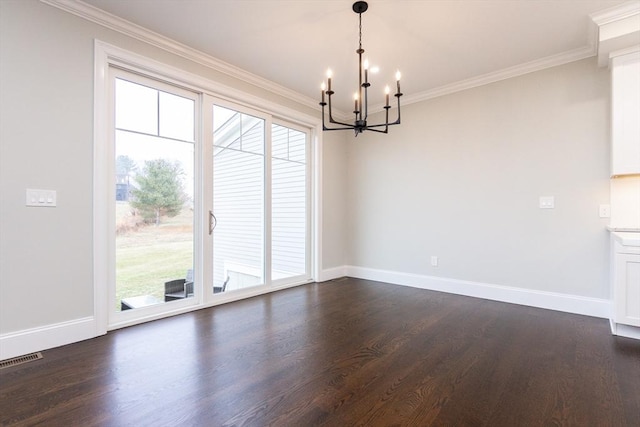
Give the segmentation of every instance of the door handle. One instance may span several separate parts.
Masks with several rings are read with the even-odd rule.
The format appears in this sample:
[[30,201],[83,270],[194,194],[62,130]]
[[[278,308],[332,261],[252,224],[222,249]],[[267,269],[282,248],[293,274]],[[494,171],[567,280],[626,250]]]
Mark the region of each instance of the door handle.
[[209,210],[209,234],[210,236],[213,232],[213,231],[217,225],[217,219],[211,210]]

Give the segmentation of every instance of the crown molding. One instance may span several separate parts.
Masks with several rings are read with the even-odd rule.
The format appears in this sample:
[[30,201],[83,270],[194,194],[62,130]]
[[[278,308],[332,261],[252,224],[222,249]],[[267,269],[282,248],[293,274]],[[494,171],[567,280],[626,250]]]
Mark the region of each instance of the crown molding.
[[304,95],[240,68],[211,56],[193,48],[102,10],[79,0],[40,0],[41,2],[77,16],[146,43],[205,66],[227,75],[278,95],[315,110],[320,110],[317,100]]
[[[409,95],[404,97],[403,105],[409,105],[442,96],[489,84],[553,67],[595,56],[596,52],[595,44],[591,44],[580,48],[547,57],[486,74],[439,87],[426,91]],[[383,109],[383,104],[373,106],[372,110],[378,111]]]
[[639,14],[640,14],[640,2],[636,0],[634,1],[629,1],[613,7],[600,11],[594,13],[590,15],[591,20],[598,26],[604,25]]
[[[210,68],[283,97],[314,110],[321,111],[317,100],[249,72],[138,25],[78,0],[39,0],[44,3],[105,27]],[[590,15],[593,22],[589,29],[587,46],[482,75],[403,97],[403,105],[408,105],[492,83],[594,56],[597,54],[597,34],[599,22],[609,22],[638,13],[640,2],[630,1],[620,6]],[[333,115],[340,120],[348,120],[352,115],[346,112],[335,110]],[[370,113],[383,111],[384,104],[380,103],[370,106]]]
[[640,28],[638,24],[640,21],[640,1],[635,0],[626,2],[622,4],[590,15],[591,20],[598,30],[598,36],[597,44],[599,65],[603,67],[609,65],[611,57],[617,55],[617,52],[638,44],[638,40],[640,40]]

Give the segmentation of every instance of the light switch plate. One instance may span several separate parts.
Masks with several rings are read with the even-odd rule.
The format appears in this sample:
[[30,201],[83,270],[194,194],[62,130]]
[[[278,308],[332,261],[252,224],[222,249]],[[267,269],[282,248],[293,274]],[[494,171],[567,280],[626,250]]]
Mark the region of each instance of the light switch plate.
[[539,199],[539,208],[542,209],[552,209],[555,207],[555,203],[554,198],[553,196],[541,196]]
[[26,189],[26,206],[37,207],[55,207],[57,204],[57,192],[54,190],[30,189]]

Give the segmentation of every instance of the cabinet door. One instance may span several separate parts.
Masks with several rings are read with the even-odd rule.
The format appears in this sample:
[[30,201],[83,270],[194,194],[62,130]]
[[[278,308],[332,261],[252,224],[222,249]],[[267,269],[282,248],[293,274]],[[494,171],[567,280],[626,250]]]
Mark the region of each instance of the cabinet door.
[[640,51],[612,58],[612,131],[611,176],[624,175],[640,173],[640,123],[638,119],[640,115]]
[[636,254],[620,253],[616,253],[615,258],[614,281],[614,294],[616,321],[617,323],[635,326],[640,326],[640,255]]

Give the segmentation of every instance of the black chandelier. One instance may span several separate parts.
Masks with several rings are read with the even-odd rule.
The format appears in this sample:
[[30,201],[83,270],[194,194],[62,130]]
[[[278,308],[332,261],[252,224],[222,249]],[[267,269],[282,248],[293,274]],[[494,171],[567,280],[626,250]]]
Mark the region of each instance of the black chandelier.
[[[324,131],[337,130],[354,130],[356,136],[366,130],[382,133],[388,133],[388,126],[400,124],[400,97],[403,95],[400,90],[400,71],[396,72],[396,82],[397,90],[394,96],[397,98],[397,107],[398,113],[397,118],[394,122],[389,122],[389,111],[391,107],[389,101],[389,86],[385,87],[385,122],[377,124],[367,124],[368,112],[368,89],[371,85],[368,81],[369,64],[367,59],[363,62],[362,55],[365,51],[362,47],[362,15],[368,8],[367,2],[363,1],[358,1],[353,4],[352,10],[359,15],[359,47],[357,51],[359,67],[359,85],[358,90],[354,95],[354,109],[355,119],[353,124],[345,123],[335,120],[332,115],[332,95],[334,94],[331,83],[332,75],[331,70],[327,70],[327,83],[322,82],[321,93],[322,119]],[[325,94],[328,99],[328,109],[329,123],[340,126],[328,128],[325,123],[325,106],[327,106],[327,102],[325,102]]]

